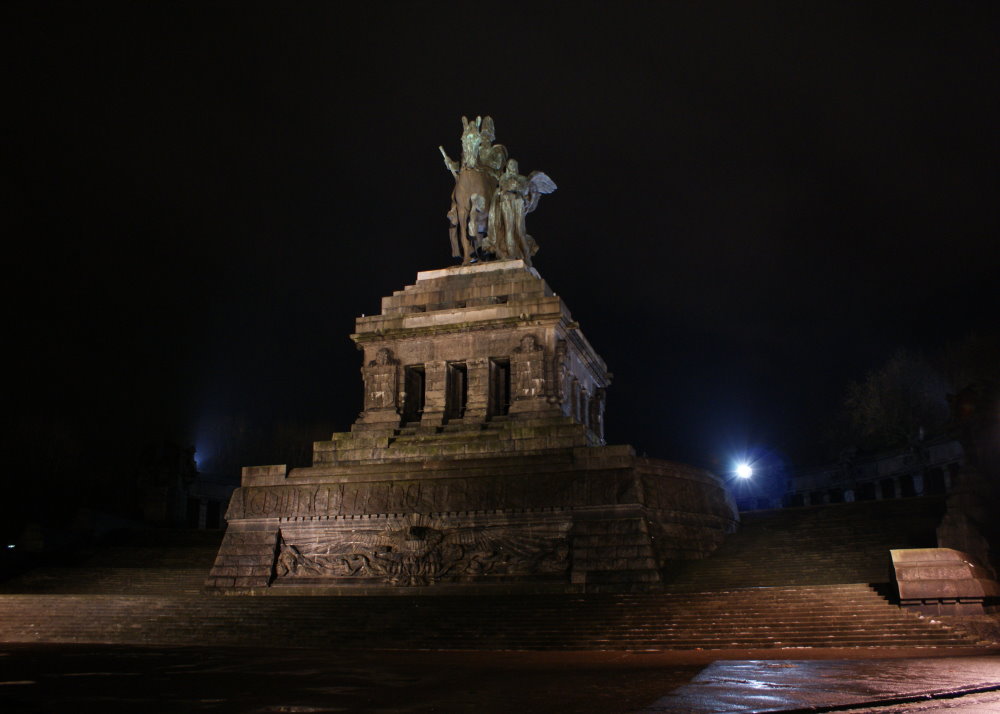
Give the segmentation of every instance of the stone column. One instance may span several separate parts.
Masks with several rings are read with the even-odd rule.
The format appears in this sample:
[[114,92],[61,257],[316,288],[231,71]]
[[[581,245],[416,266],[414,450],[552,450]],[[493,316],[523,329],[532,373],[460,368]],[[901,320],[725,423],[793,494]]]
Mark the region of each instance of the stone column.
[[466,360],[468,382],[466,407],[464,421],[468,423],[482,422],[486,420],[489,398],[489,360],[484,358]]
[[447,374],[447,363],[442,360],[425,362],[425,397],[423,414],[421,420],[421,427],[434,427],[442,425],[444,421],[446,402]]

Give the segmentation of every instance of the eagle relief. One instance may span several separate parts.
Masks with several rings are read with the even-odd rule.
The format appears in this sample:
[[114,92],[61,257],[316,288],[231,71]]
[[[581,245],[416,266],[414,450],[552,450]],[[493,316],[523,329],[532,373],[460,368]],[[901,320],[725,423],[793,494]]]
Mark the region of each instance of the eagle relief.
[[508,576],[564,573],[568,568],[568,524],[530,524],[518,526],[450,526],[433,517],[411,514],[381,529],[327,530],[318,536],[312,533],[298,537],[294,531],[282,531],[274,572],[278,580],[329,578],[375,578],[392,585],[429,585],[444,579],[465,579],[478,576]]

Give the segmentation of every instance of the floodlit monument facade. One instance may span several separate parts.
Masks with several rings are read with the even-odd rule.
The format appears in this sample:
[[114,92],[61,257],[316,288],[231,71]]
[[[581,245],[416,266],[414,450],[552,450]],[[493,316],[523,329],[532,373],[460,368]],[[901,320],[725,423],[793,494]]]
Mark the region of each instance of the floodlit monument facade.
[[450,217],[453,252],[463,256],[462,266],[418,273],[416,283],[382,299],[381,314],[358,318],[352,338],[363,353],[364,408],[350,430],[314,444],[312,467],[288,470],[283,466],[247,467],[227,511],[228,528],[207,584],[214,591],[267,593],[331,591],[372,592],[420,587],[446,592],[473,586],[563,591],[590,589],[646,589],[659,587],[662,570],[674,561],[707,557],[737,525],[737,511],[721,480],[709,472],[679,464],[637,457],[632,447],[605,445],[603,416],[611,375],[564,303],[530,264],[538,244],[524,231],[524,217],[555,184],[541,171],[522,177],[502,145],[494,144],[490,117],[463,122],[463,161],[444,160],[456,179]]

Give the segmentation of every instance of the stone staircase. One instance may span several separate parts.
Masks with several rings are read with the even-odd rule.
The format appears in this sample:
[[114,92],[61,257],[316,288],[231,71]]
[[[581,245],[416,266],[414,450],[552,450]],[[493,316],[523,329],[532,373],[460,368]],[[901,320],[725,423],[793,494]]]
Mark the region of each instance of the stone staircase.
[[128,531],[113,535],[112,539],[101,546],[80,552],[74,562],[37,567],[0,584],[0,594],[28,594],[183,595],[196,595],[202,593],[206,574],[214,561],[222,538],[222,532],[204,531]]
[[936,545],[935,529],[943,516],[945,505],[943,496],[861,502],[744,513],[739,533],[730,536],[709,559],[684,563],[665,573],[666,587],[675,592],[694,592],[728,588],[851,583],[890,583],[892,579],[889,550],[893,548],[932,547]]
[[259,645],[280,643],[284,646],[341,649],[472,650],[612,650],[651,651],[697,649],[837,647],[969,648],[981,644],[974,638],[890,605],[865,584],[805,587],[761,588],[696,594],[382,597],[308,597],[60,595],[0,595],[0,642],[84,642],[173,645]]
[[935,653],[991,645],[963,632],[894,606],[868,583],[887,583],[887,549],[926,536],[925,528],[940,516],[940,499],[909,499],[905,501],[857,504],[747,514],[741,532],[728,540],[715,556],[674,571],[666,593],[529,594],[484,592],[430,596],[424,587],[411,594],[375,595],[326,595],[210,596],[199,590],[215,554],[220,534],[201,536],[206,541],[182,543],[118,543],[91,554],[77,565],[37,569],[0,585],[0,642],[77,642],[173,645],[274,645],[337,649],[576,650],[657,651],[695,649],[870,648],[932,648]]

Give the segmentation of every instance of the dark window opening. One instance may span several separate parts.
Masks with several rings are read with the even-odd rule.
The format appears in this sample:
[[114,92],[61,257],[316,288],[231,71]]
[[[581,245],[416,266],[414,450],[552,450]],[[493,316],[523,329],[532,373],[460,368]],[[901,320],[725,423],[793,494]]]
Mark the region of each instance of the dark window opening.
[[449,363],[447,367],[446,402],[445,415],[447,419],[460,419],[464,417],[467,403],[468,389],[468,380],[467,367],[465,363]]
[[831,489],[827,492],[829,503],[840,503],[844,502],[844,492],[839,489]]
[[882,499],[892,499],[896,497],[895,482],[891,479],[883,479],[880,483],[881,495]]
[[503,416],[508,414],[511,400],[510,391],[510,364],[508,359],[490,359],[490,368],[489,416]]
[[424,365],[405,366],[404,386],[405,390],[403,417],[404,422],[413,422],[421,420],[424,408],[425,390],[426,379]]
[[810,505],[820,505],[824,503],[823,493],[819,491],[811,491],[809,497],[809,501]]

